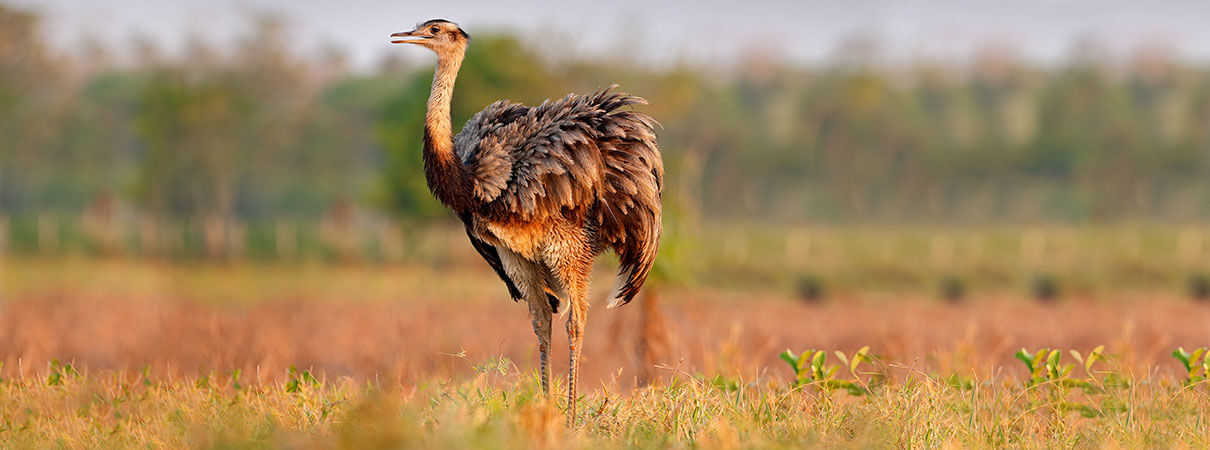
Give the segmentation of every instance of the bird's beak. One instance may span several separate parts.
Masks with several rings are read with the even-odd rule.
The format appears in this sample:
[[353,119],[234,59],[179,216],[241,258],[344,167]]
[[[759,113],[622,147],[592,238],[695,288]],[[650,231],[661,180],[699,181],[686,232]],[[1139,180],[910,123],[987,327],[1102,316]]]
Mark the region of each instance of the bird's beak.
[[433,37],[416,35],[414,30],[412,31],[393,33],[390,37],[395,38],[391,42],[396,44],[403,43],[419,44]]

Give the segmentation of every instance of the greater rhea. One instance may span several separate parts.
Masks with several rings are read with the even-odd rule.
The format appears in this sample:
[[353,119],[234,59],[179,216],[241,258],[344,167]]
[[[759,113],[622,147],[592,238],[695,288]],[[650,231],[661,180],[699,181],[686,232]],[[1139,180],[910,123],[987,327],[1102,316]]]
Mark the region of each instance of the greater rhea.
[[638,293],[654,264],[661,232],[661,198],[663,166],[651,116],[631,110],[631,105],[647,103],[644,99],[613,91],[613,85],[589,95],[572,95],[531,107],[500,100],[470,118],[457,135],[452,134],[450,113],[455,81],[471,37],[456,24],[439,18],[421,23],[414,30],[392,34],[393,42],[422,46],[437,54],[437,64],[427,105],[422,155],[427,183],[434,196],[458,215],[472,244],[505,283],[512,299],[526,301],[538,341],[542,389],[549,398],[551,371],[548,359],[551,349],[552,314],[565,311],[569,348],[567,422],[575,422],[579,364],[589,304],[589,281],[594,258],[607,249],[616,252],[621,263],[608,308],[627,303]]

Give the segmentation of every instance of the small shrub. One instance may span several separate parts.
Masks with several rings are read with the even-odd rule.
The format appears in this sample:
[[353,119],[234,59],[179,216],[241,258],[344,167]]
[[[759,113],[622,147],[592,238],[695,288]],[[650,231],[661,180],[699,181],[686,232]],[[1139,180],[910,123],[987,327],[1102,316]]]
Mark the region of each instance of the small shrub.
[[1050,274],[1042,274],[1035,276],[1031,284],[1031,289],[1033,297],[1040,302],[1050,302],[1055,300],[1059,297],[1060,291],[1059,283],[1057,278]]
[[1190,296],[1193,300],[1200,301],[1210,301],[1210,274],[1204,273],[1196,273],[1189,276],[1187,284],[1187,289]]
[[812,303],[822,301],[826,295],[826,289],[825,284],[820,277],[813,275],[803,275],[798,281],[796,286],[797,294],[801,300]]
[[966,280],[958,276],[951,275],[942,279],[940,285],[940,294],[942,299],[951,303],[959,303],[966,299],[967,291],[967,285]]

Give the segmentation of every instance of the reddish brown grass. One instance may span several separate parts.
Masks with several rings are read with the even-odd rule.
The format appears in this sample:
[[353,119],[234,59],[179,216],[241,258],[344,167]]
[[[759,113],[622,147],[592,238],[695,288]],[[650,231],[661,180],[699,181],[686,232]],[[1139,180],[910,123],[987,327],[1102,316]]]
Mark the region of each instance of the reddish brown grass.
[[[184,288],[171,283],[155,289],[125,289],[120,284],[27,284],[0,304],[0,377],[42,376],[51,358],[73,362],[83,370],[139,370],[149,366],[152,377],[162,379],[242,369],[244,382],[279,382],[290,365],[309,368],[320,375],[409,383],[438,376],[460,376],[474,371],[467,359],[451,356],[465,350],[469,361],[481,362],[494,355],[504,355],[526,371],[535,367],[536,347],[524,306],[508,301],[501,286],[498,295],[489,294],[497,282],[488,271],[460,271],[450,277],[484,286],[471,289],[399,289],[396,300],[356,301],[361,284],[376,294],[404,269],[356,269],[357,283],[349,283],[347,273],[331,281],[342,289],[313,293],[284,289],[280,297],[267,293],[250,302],[222,303],[207,301],[203,289]],[[1123,369],[1141,375],[1153,370],[1169,371],[1177,367],[1168,355],[1176,346],[1195,347],[1210,343],[1210,308],[1169,296],[1137,294],[1040,304],[1017,298],[979,298],[957,306],[925,298],[856,296],[821,304],[803,304],[772,294],[743,294],[704,290],[664,289],[657,304],[634,304],[614,310],[591,309],[583,370],[586,378],[628,389],[644,378],[665,378],[672,372],[655,366],[677,367],[688,372],[786,376],[789,372],[775,356],[785,348],[851,351],[865,345],[889,361],[942,373],[967,373],[985,377],[999,370],[1018,370],[1011,356],[1015,349],[1045,347],[1086,350],[1103,343],[1118,356]],[[255,283],[233,266],[208,282]],[[565,350],[556,336],[555,372],[565,369]],[[432,283],[443,283],[443,277],[429,277]],[[477,295],[441,294],[469,291]]]

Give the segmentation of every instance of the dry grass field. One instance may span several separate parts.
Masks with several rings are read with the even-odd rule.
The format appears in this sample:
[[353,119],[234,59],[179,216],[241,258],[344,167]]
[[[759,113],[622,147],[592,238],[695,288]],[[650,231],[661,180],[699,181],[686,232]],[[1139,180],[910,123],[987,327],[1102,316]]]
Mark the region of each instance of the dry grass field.
[[[0,310],[0,444],[44,446],[53,441],[68,447],[153,446],[456,446],[526,447],[535,442],[572,446],[898,445],[1141,446],[1209,443],[1205,425],[1210,406],[1205,383],[1183,386],[1184,370],[1170,352],[1210,344],[1210,307],[1172,294],[1128,293],[1070,297],[1045,304],[1009,294],[974,295],[954,304],[920,294],[850,293],[808,303],[778,292],[654,286],[643,300],[616,310],[592,308],[583,365],[587,416],[577,428],[564,430],[558,410],[535,397],[536,348],[524,306],[512,302],[486,267],[169,264],[63,259],[11,259],[4,261]],[[873,387],[860,397],[810,382],[795,386],[793,370],[777,356],[785,349],[852,352],[866,345],[877,359],[835,376]],[[1088,351],[1100,344],[1110,356],[1088,371],[1078,368],[1067,377],[1097,383],[1101,389],[1076,389],[1057,379],[1026,387],[1030,375],[1012,355],[1021,347]],[[566,368],[562,337],[556,332],[555,375]]]
[[[94,370],[149,370],[162,378],[239,369],[271,380],[291,365],[335,377],[413,382],[433,376],[462,376],[474,370],[454,353],[476,360],[503,355],[527,370],[532,369],[537,353],[525,307],[510,301],[498,280],[484,266],[436,271],[422,266],[368,267],[209,265],[157,265],[134,262],[32,260],[8,262],[0,327],[0,376],[11,377],[41,373],[52,357]],[[1021,347],[1088,348],[1104,344],[1127,367],[1141,373],[1178,367],[1169,354],[1177,346],[1198,347],[1210,342],[1210,307],[1176,295],[1129,293],[1096,298],[1077,297],[1046,303],[1002,293],[951,304],[920,294],[853,294],[820,302],[807,302],[773,292],[755,293],[653,286],[645,300],[618,309],[592,308],[585,360],[586,379],[613,382],[630,389],[638,376],[660,377],[653,365],[678,366],[689,372],[787,376],[776,355],[784,349],[818,348],[851,351],[867,345],[884,358],[936,372],[973,371],[986,378],[1012,363],[1012,353]]]

